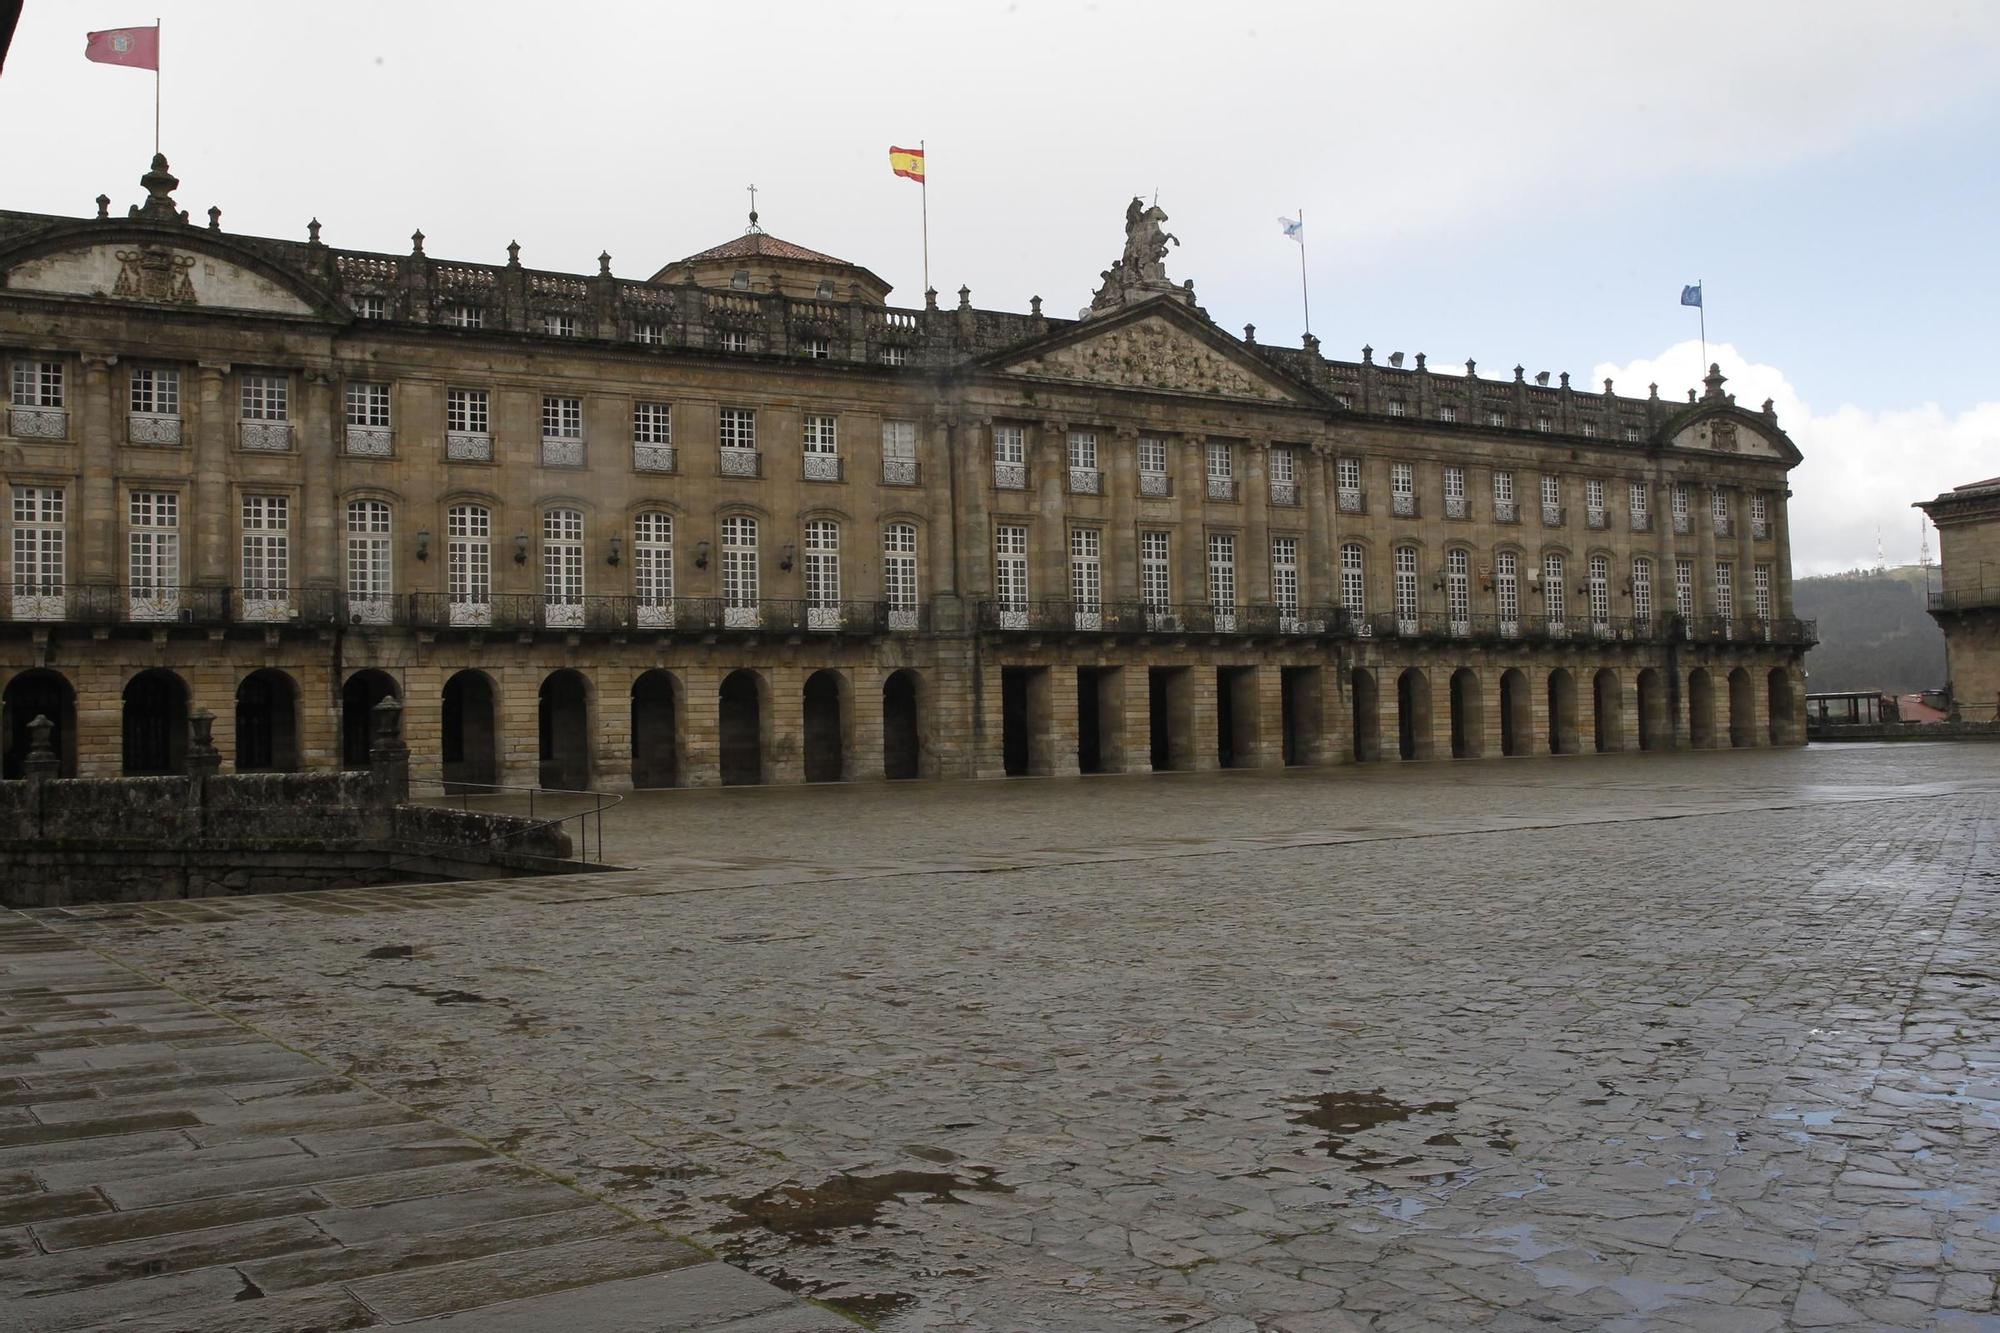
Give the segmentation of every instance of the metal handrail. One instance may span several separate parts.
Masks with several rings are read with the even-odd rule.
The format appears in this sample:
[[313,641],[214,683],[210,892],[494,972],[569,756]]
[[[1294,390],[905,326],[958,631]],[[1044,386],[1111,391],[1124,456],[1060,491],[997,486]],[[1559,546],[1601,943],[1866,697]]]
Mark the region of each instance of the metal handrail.
[[[579,820],[579,830],[585,855],[577,859],[589,862],[589,827],[580,821],[593,820],[597,842],[597,864],[604,864],[602,818],[604,811],[623,803],[624,794],[590,789],[568,789],[493,783],[447,783],[459,787],[460,809],[469,812],[471,796],[526,792],[528,799],[528,820],[536,819],[535,800],[536,794],[585,796],[593,799],[592,809],[541,821],[520,835],[559,826],[572,819]],[[447,798],[455,793],[447,792]]]

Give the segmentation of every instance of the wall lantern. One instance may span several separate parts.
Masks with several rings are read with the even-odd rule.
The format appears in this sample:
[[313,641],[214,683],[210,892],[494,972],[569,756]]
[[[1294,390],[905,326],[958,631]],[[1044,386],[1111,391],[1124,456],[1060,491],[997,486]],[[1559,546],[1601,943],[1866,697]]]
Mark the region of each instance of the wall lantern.
[[695,547],[694,562],[697,569],[706,569],[709,562],[710,542],[706,539],[702,539],[697,542]]
[[622,535],[612,535],[609,541],[609,551],[607,557],[607,564],[615,567],[621,563],[623,552]]
[[420,561],[427,561],[430,553],[431,535],[429,529],[420,529],[416,535],[416,558]]
[[789,571],[794,567],[795,544],[787,542],[782,549],[780,563],[780,570]]
[[528,557],[528,547],[529,539],[526,532],[516,534],[514,541],[514,560],[517,565],[525,565]]

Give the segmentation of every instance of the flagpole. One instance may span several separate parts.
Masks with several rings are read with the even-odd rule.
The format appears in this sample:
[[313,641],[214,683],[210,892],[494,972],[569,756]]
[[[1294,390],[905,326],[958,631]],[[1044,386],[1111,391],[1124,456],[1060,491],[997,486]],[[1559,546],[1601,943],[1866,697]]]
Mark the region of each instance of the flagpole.
[[1709,364],[1706,352],[1705,333],[1705,287],[1703,281],[1698,279],[1697,288],[1702,300],[1697,306],[1701,340],[1701,363],[1697,379],[1705,379]]
[[1310,337],[1310,317],[1309,290],[1307,284],[1307,272],[1303,223],[1303,207],[1298,210],[1301,271],[1302,300],[1306,335]]
[[919,155],[923,165],[919,179],[922,214],[923,248],[923,275],[926,300],[931,286],[928,274],[928,231],[927,208],[927,185],[928,165],[926,141],[920,138],[920,151]]
[[155,125],[155,155],[160,153],[160,136],[161,80],[159,47],[162,25],[161,17],[156,16],[155,60],[156,90]]

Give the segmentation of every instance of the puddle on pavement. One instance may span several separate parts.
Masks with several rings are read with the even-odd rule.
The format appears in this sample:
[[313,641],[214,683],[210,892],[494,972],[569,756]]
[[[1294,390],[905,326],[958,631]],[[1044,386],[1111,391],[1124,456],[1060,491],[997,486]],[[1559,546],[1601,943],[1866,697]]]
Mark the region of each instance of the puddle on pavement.
[[833,1231],[881,1226],[881,1211],[887,1204],[913,1198],[931,1202],[959,1202],[957,1191],[1012,1193],[1011,1187],[999,1183],[990,1168],[971,1167],[969,1177],[940,1172],[893,1171],[871,1176],[839,1174],[815,1186],[783,1184],[750,1196],[717,1198],[737,1215],[714,1228],[722,1233],[759,1229],[808,1245],[828,1245]]
[[407,945],[385,945],[367,951],[363,957],[370,959],[401,959],[413,957],[414,947]]
[[[1329,1135],[1317,1145],[1332,1156],[1374,1158],[1382,1155],[1367,1152],[1351,1154],[1344,1151],[1354,1136],[1382,1125],[1409,1120],[1412,1116],[1448,1113],[1457,1110],[1457,1103],[1444,1101],[1402,1103],[1389,1098],[1381,1087],[1371,1091],[1330,1092],[1292,1099],[1291,1104],[1307,1107],[1290,1118],[1292,1122],[1324,1131]],[[1404,1157],[1397,1165],[1415,1161]]]
[[430,998],[438,1005],[481,1004],[495,1003],[504,1006],[511,1004],[505,999],[494,1000],[479,994],[459,989],[442,989],[399,983],[382,983],[374,989],[394,989]]
[[898,1292],[871,1292],[837,1296],[825,1296],[818,1298],[821,1303],[864,1321],[871,1327],[879,1320],[915,1305],[918,1299],[910,1294]]

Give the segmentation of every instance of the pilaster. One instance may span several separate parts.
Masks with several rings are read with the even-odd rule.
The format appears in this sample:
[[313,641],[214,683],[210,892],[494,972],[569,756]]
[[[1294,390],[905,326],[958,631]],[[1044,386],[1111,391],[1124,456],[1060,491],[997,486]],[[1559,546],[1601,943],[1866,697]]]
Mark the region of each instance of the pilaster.
[[78,518],[82,549],[81,570],[86,584],[123,584],[124,578],[119,559],[120,508],[116,487],[116,448],[111,426],[112,372],[116,356],[83,355],[79,408],[80,482],[81,504]]

